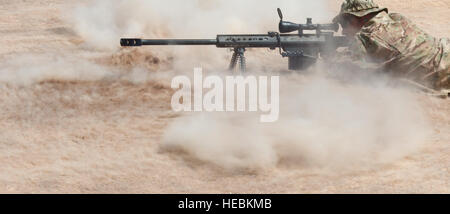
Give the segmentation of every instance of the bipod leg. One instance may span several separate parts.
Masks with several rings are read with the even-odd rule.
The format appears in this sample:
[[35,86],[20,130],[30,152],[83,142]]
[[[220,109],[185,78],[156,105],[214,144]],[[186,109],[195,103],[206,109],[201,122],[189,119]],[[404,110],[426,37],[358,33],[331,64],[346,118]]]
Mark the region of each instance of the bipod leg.
[[246,69],[246,59],[244,53],[245,53],[245,49],[243,47],[239,52],[239,59],[240,69],[241,73],[245,73]]
[[232,56],[229,66],[229,70],[232,71],[234,71],[235,68],[237,63],[238,57],[238,52],[235,50],[237,49],[235,49]]
[[234,48],[234,52],[231,61],[230,60],[229,70],[234,71],[234,70],[236,66],[239,59],[240,72],[245,72],[246,68],[246,61],[244,53],[245,53],[245,48]]

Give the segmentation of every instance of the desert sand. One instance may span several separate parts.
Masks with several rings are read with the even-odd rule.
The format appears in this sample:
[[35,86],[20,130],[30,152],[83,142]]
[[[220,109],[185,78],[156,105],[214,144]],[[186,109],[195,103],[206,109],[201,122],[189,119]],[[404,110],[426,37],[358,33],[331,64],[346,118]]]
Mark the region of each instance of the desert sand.
[[[90,1],[48,0],[0,0],[0,7],[0,129],[0,193],[450,193],[450,101],[415,93],[412,98],[419,102],[423,109],[431,132],[418,148],[394,160],[366,168],[347,169],[343,171],[303,164],[285,164],[281,161],[262,169],[236,169],[232,167],[224,170],[222,165],[177,152],[167,152],[161,147],[171,123],[184,115],[172,111],[170,105],[172,90],[167,82],[169,70],[177,68],[177,58],[173,59],[171,49],[166,49],[160,53],[150,48],[123,50],[117,47],[120,38],[111,38],[117,43],[111,48],[103,48],[102,37],[92,39],[98,46],[94,47],[83,30],[83,26],[72,19],[72,11],[81,4],[89,5]],[[399,12],[411,19],[419,26],[436,37],[450,37],[450,0],[377,0],[379,4],[389,8],[391,12]],[[330,15],[338,12],[340,1],[327,0]],[[219,66],[226,66],[230,53],[222,50],[218,56]],[[169,36],[161,25],[161,29],[150,30],[154,35]],[[216,6],[199,1],[204,11]],[[201,60],[217,56],[199,53]],[[294,14],[288,14],[292,21],[301,21]],[[180,36],[194,36],[195,32],[187,33],[183,31]],[[277,21],[275,16],[264,19],[273,21],[275,27]],[[271,54],[269,59],[279,58],[277,54]],[[215,15],[204,13],[205,18]],[[415,135],[406,131],[402,135]],[[126,36],[133,36],[131,29]],[[98,10],[99,17],[104,11]],[[167,72],[154,72],[161,69]]]

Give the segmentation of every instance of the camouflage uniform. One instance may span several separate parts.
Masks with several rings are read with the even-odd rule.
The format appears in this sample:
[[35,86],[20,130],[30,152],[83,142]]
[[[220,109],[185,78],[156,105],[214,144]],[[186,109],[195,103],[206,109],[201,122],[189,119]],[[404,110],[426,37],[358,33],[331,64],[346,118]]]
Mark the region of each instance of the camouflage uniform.
[[[368,10],[362,10],[362,16],[375,12],[380,12],[375,16],[369,20],[355,36],[353,41],[347,52],[341,55],[342,59],[349,57],[353,64],[357,64],[361,67],[386,71],[395,76],[409,79],[423,84],[435,89],[446,89],[450,88],[450,39],[436,39],[414,25],[410,20],[399,14],[395,13],[388,14],[386,8],[380,8],[374,4],[371,0],[349,0],[343,4],[343,10],[346,9],[344,4],[354,4],[359,2],[368,3],[372,8]],[[337,16],[334,21],[338,21],[342,16]],[[355,7],[354,11],[361,12]]]

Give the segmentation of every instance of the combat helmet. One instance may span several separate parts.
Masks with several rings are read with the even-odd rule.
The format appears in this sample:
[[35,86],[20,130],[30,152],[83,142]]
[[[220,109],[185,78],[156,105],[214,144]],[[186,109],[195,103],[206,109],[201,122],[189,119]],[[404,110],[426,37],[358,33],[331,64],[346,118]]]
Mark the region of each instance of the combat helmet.
[[388,12],[388,8],[381,8],[372,0],[345,0],[342,4],[340,13],[333,19],[333,22],[339,22],[343,16],[343,15],[348,14],[353,15],[358,17],[362,17],[372,13],[384,11]]

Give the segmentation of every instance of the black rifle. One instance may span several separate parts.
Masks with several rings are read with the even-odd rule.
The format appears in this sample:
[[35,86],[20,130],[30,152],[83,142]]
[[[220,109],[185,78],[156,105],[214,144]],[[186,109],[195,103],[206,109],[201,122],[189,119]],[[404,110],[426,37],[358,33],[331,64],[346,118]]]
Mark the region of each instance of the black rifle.
[[[266,34],[252,34],[218,35],[216,39],[150,39],[124,38],[120,40],[121,46],[163,45],[214,45],[219,48],[232,48],[234,51],[230,64],[229,69],[234,70],[239,59],[240,71],[245,71],[245,58],[244,53],[246,48],[269,48],[273,50],[279,47],[280,53],[283,57],[288,57],[289,70],[303,70],[314,64],[320,55],[327,55],[332,53],[339,47],[343,47],[347,45],[347,39],[343,36],[334,36],[334,32],[338,32],[339,26],[337,23],[327,24],[312,24],[312,18],[307,18],[307,24],[298,24],[286,21],[283,21],[283,14],[278,7],[278,12],[280,19],[279,28],[279,32],[270,32]],[[316,30],[315,34],[305,34],[303,30]],[[286,34],[297,30],[298,34]],[[324,30],[329,32],[322,32]]]

